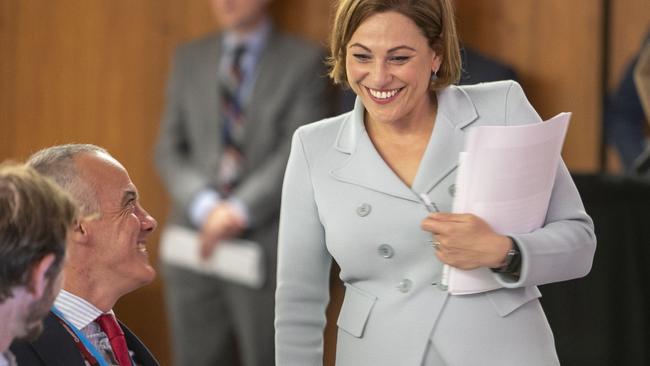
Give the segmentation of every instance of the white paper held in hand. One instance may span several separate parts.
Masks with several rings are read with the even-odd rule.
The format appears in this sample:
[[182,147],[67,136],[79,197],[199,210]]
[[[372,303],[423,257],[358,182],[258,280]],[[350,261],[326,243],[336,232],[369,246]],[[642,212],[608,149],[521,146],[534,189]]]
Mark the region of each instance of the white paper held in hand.
[[261,288],[265,281],[265,275],[263,263],[263,252],[261,246],[256,242],[240,239],[232,239],[219,242],[210,258],[204,260],[199,256],[200,248],[199,234],[195,231],[178,225],[170,225],[161,233],[160,255],[164,262],[197,272],[218,277],[253,288]]
[[[464,151],[459,155],[459,168],[456,179],[456,189],[452,211],[456,213],[471,213],[485,220],[494,231],[503,235],[529,233],[543,226],[546,216],[556,174],[560,161],[560,156],[571,113],[561,113],[545,122],[518,126],[482,126],[469,129]],[[445,265],[446,283],[449,292],[454,295],[472,294],[488,291],[502,287],[490,269],[482,268],[466,271]]]

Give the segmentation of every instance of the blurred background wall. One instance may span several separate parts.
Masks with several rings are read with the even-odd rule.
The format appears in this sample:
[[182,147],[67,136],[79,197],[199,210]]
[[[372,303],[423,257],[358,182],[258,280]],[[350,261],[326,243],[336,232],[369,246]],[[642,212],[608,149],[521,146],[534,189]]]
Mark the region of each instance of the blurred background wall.
[[[68,142],[87,142],[104,146],[127,167],[142,196],[143,205],[163,224],[169,201],[152,165],[152,151],[162,110],[165,84],[172,50],[178,43],[206,33],[216,27],[206,0],[0,0],[0,159],[22,160],[41,147]],[[544,119],[564,110],[574,112],[563,154],[569,168],[581,172],[594,172],[600,170],[602,92],[617,83],[626,64],[637,49],[650,23],[650,2],[645,0],[457,0],[459,25],[463,42],[484,53],[514,66],[531,101]],[[169,350],[160,281],[122,298],[116,309],[121,317],[150,347],[165,366],[169,364]],[[301,35],[325,46],[334,2],[330,0],[274,0],[272,7],[278,26],[290,32]],[[609,154],[608,170],[617,171],[616,157]],[[341,292],[335,285],[333,315]],[[152,261],[157,261],[157,246],[151,244]]]

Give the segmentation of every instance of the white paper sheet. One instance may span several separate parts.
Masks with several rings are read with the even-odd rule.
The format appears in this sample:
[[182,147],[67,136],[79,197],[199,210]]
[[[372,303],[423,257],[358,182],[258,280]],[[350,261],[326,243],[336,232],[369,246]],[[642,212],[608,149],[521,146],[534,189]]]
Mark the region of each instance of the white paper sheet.
[[204,274],[214,275],[227,280],[255,288],[259,288],[264,284],[265,278],[262,249],[258,243],[246,240],[236,239],[219,242],[211,257],[205,260],[201,259],[199,254],[200,248],[198,233],[185,227],[170,225],[161,234],[160,256],[167,263],[175,265]]
[[[519,126],[481,126],[469,130],[464,152],[460,154],[453,209],[454,213],[472,213],[482,218],[497,232],[504,235],[530,232],[542,226],[545,219],[563,144],[571,114],[561,113],[551,119],[542,123]],[[443,272],[443,286],[446,282],[449,293],[456,295],[484,292],[501,287],[490,270],[485,268],[468,271],[446,266]]]

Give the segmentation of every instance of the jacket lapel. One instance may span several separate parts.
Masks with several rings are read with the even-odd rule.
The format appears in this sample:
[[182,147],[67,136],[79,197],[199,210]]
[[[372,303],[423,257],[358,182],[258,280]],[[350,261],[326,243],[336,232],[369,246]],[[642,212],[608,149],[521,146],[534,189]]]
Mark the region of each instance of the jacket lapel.
[[365,129],[363,121],[364,108],[361,102],[357,97],[353,111],[349,114],[347,119],[343,122],[337,138],[335,149],[350,156],[341,167],[332,170],[331,174],[335,179],[367,188],[379,192],[400,198],[419,202],[417,195],[405,184],[383,160],[372,143]]
[[50,312],[44,320],[44,330],[42,334],[37,340],[30,344],[41,359],[45,365],[79,365],[81,366],[85,364],[82,357],[71,336],[59,322],[53,314]]
[[363,121],[364,107],[357,97],[354,108],[342,125],[337,138],[335,149],[350,156],[341,167],[332,170],[331,174],[335,179],[364,187],[399,198],[420,202],[418,193],[428,193],[441,181],[456,169],[459,152],[463,149],[466,127],[472,124],[478,117],[475,107],[466,93],[456,86],[451,86],[438,93],[438,111],[433,133],[425,151],[412,187],[408,187],[383,160],[375,148],[366,132]]
[[458,155],[463,150],[466,132],[466,128],[475,122],[478,117],[475,107],[468,95],[461,89],[455,86],[449,86],[438,93],[438,111],[433,132],[420,164],[412,189],[420,193],[428,193],[457,168],[458,164]]
[[133,358],[138,365],[147,366],[157,366],[160,364],[158,362],[145,345],[139,340],[137,336],[128,329],[124,324],[120,322],[120,325],[125,335],[125,339],[129,350],[131,350],[134,354]]

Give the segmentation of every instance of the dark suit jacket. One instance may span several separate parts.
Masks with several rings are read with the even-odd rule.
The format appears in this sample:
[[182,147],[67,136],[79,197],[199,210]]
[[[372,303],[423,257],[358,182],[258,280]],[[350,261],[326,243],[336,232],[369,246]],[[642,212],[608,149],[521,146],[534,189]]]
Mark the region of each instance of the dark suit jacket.
[[[13,342],[10,348],[20,366],[84,366],[85,364],[81,354],[67,330],[63,327],[51,312],[44,321],[44,330],[41,336],[35,342],[17,341]],[[146,347],[124,324],[120,323],[125,335],[128,348],[134,352],[134,360],[138,365],[147,366],[158,366],[159,363]]]
[[495,59],[486,56],[468,47],[464,47],[461,52],[463,70],[460,79],[459,85],[468,85],[477,83],[504,80],[517,80],[517,75],[512,67]]

